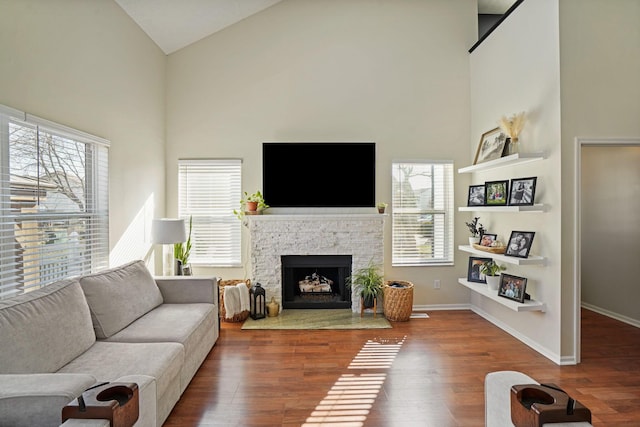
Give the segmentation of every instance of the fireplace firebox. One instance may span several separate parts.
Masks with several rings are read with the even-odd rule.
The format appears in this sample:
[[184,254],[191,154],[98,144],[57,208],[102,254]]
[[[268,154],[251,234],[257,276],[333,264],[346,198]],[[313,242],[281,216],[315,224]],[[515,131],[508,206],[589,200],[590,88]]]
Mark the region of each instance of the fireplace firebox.
[[351,275],[352,255],[287,255],[281,256],[282,272],[282,307],[292,309],[310,308],[314,309],[351,308],[351,292],[346,284],[347,278]]

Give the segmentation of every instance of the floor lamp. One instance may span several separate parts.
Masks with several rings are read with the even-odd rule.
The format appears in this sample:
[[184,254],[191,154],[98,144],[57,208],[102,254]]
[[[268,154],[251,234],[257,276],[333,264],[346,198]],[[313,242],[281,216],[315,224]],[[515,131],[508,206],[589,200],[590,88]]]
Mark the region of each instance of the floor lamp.
[[181,219],[173,219],[164,218],[160,219],[154,219],[152,223],[152,244],[163,244],[163,276],[171,276],[175,275],[175,267],[174,244],[178,243],[182,243],[186,241],[185,221]]

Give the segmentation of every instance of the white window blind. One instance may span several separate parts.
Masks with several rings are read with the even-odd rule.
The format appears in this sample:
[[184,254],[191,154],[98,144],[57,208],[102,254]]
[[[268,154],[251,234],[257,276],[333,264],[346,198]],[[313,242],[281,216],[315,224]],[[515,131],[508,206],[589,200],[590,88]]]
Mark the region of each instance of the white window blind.
[[0,299],[35,289],[65,278],[94,272],[108,266],[108,142],[100,138],[5,107],[0,105]]
[[392,163],[392,266],[449,265],[453,264],[453,162],[409,161]]
[[188,224],[191,217],[193,222],[192,235],[192,249],[189,261],[193,265],[233,267],[241,266],[241,221],[233,215],[233,210],[238,208],[241,197],[241,159],[199,159],[197,160],[179,160],[179,197],[178,216]]

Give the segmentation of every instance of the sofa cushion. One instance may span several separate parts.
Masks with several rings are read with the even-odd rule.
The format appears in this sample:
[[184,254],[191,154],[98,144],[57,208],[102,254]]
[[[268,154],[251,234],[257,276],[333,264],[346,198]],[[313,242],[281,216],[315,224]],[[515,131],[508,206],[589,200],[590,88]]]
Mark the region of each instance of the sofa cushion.
[[176,342],[185,346],[185,360],[182,368],[181,379],[181,391],[184,391],[202,362],[213,346],[218,335],[217,328],[217,319],[218,315],[214,305],[205,303],[195,303],[191,304],[163,304],[134,322],[126,328],[106,340],[112,342]]
[[184,348],[181,344],[168,342],[158,343],[126,343],[97,341],[91,348],[58,371],[62,373],[86,373],[95,376],[99,382],[106,381],[113,382],[126,375],[144,375],[152,377],[156,380],[158,422],[162,423],[180,397],[180,375],[185,356]]
[[163,302],[162,296],[154,280],[143,261],[139,260],[124,265],[80,278],[80,283],[88,301],[96,337],[103,339],[108,337],[119,331]]
[[0,387],[0,425],[16,427],[58,427],[61,422],[61,409],[77,397],[85,390],[97,382],[93,376],[85,374],[22,374],[20,375],[4,375],[0,376],[2,387]]
[[68,280],[51,284],[41,289],[23,294],[10,299],[0,301],[0,341],[3,345],[0,354],[0,374],[49,373],[56,371],[92,346],[96,339],[93,331],[89,309],[80,285],[77,280]]

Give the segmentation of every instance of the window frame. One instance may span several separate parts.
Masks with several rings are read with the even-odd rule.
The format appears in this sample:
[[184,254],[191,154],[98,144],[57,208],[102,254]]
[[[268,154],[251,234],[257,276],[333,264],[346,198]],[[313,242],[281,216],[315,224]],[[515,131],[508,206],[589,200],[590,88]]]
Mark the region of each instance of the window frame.
[[[454,265],[454,162],[450,160],[419,160],[415,159],[407,160],[392,160],[391,169],[391,182],[392,199],[391,208],[392,258],[391,262],[393,267],[401,267],[450,266]],[[416,190],[411,187],[412,193],[401,190],[407,187],[399,184],[398,179],[401,167],[408,168],[412,166],[431,168],[430,181],[430,187],[422,187],[423,192],[422,197],[427,196],[429,207],[418,206],[421,202]],[[416,231],[423,227],[413,217],[425,217],[432,216],[431,235],[421,236],[425,239],[424,244],[431,252],[431,257],[420,255],[418,233],[412,233],[414,227]],[[415,246],[406,243],[410,234],[415,241]],[[441,216],[440,220],[436,221],[436,216]],[[442,169],[436,172],[436,168]]]

